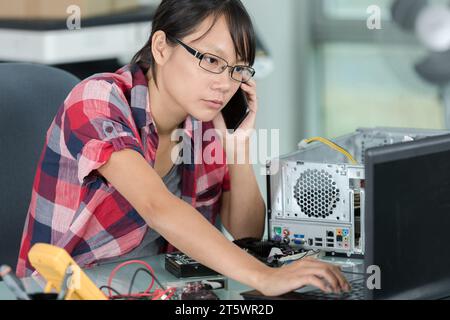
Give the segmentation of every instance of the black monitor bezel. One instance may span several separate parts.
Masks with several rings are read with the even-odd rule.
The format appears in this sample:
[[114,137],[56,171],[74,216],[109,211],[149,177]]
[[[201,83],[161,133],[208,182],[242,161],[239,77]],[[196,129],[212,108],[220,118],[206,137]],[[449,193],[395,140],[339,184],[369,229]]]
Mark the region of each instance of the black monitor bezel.
[[[374,265],[375,236],[376,232],[374,229],[374,214],[373,210],[374,206],[374,188],[373,184],[374,178],[374,169],[376,165],[389,162],[410,159],[408,158],[423,156],[441,152],[450,151],[450,133],[437,136],[424,138],[419,140],[394,144],[385,146],[367,149],[365,153],[365,224],[364,228],[365,232],[365,250],[364,259],[365,271],[369,266]],[[369,300],[376,299],[406,299],[410,298],[411,293],[394,293],[390,294],[385,292],[382,293],[375,290],[369,290],[366,285],[365,297]],[[442,284],[429,289],[420,299],[438,299],[450,296],[450,287],[446,284]],[[447,293],[445,287],[449,288]]]

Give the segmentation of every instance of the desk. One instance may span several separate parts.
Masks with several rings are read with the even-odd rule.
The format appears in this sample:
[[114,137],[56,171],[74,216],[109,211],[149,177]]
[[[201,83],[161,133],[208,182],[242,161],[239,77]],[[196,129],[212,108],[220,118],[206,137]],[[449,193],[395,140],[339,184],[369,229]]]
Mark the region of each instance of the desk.
[[[171,282],[202,280],[206,278],[192,278],[178,279],[166,270],[164,266],[164,255],[158,255],[156,256],[140,259],[150,264],[159,280],[164,285]],[[107,284],[110,273],[119,263],[114,263],[98,265],[92,268],[84,270],[91,280],[99,287]],[[250,290],[251,288],[231,279],[228,279],[228,288],[214,291],[221,300],[243,300],[239,293]],[[122,293],[128,292],[129,283],[134,272],[139,266],[130,265],[124,268],[123,271],[118,272],[111,286]],[[363,272],[363,261],[354,259],[325,257],[321,260],[340,265],[345,272]],[[149,286],[149,276],[143,273],[137,276],[133,291],[143,291]],[[26,288],[30,293],[41,292],[44,284],[36,282],[33,278],[24,278],[24,284]],[[15,298],[1,281],[0,282],[0,300],[10,300]],[[306,287],[298,291],[307,291],[315,289],[311,287]],[[350,281],[356,276],[351,274],[345,274]]]

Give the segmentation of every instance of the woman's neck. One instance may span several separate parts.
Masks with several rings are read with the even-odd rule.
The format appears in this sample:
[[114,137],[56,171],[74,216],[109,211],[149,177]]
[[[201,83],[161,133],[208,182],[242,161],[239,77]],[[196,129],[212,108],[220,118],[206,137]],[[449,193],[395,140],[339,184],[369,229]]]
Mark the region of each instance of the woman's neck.
[[178,128],[185,120],[188,115],[183,109],[174,102],[161,85],[161,81],[157,88],[153,79],[149,76],[148,88],[149,86],[149,97],[151,108],[151,114],[159,136],[170,136],[174,130]]

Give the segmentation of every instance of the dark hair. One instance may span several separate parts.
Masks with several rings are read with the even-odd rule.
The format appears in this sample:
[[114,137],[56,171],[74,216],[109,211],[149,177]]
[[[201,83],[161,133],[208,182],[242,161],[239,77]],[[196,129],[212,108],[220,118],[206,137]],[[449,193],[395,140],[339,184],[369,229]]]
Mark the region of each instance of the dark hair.
[[226,18],[237,55],[247,63],[253,66],[255,59],[256,43],[254,30],[251,19],[248,13],[240,0],[162,0],[154,16],[152,23],[152,31],[149,39],[142,49],[139,50],[132,59],[131,63],[137,63],[145,71],[152,70],[152,76],[156,84],[156,72],[155,65],[151,49],[152,42],[152,38],[155,32],[162,31],[168,35],[167,40],[175,46],[170,37],[182,39],[192,33],[198,25],[202,23],[205,19],[211,16],[214,18],[213,23],[210,28],[205,34],[206,35],[218,19],[222,16]]

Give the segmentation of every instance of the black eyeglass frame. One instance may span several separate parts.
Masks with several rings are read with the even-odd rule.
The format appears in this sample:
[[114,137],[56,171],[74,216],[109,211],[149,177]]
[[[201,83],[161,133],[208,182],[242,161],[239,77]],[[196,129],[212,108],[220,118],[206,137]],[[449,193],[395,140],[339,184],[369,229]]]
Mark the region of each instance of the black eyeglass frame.
[[[226,60],[216,55],[209,53],[202,53],[196,50],[175,37],[168,36],[168,38],[177,43],[183,47],[191,54],[196,58],[199,59],[199,67],[206,71],[216,74],[220,74],[222,73],[227,69],[231,69],[230,73],[230,77],[234,80],[243,83],[245,83],[251,80],[254,76],[256,72],[255,69],[249,66],[244,65],[240,65],[230,66]],[[226,67],[223,71],[217,72],[212,71],[205,68],[201,66],[201,63],[205,55],[209,55],[219,59],[225,62],[226,63]],[[249,79],[245,81],[238,80],[234,78],[233,79],[233,74],[236,68],[240,68],[245,68],[249,70],[250,70],[251,75]]]

